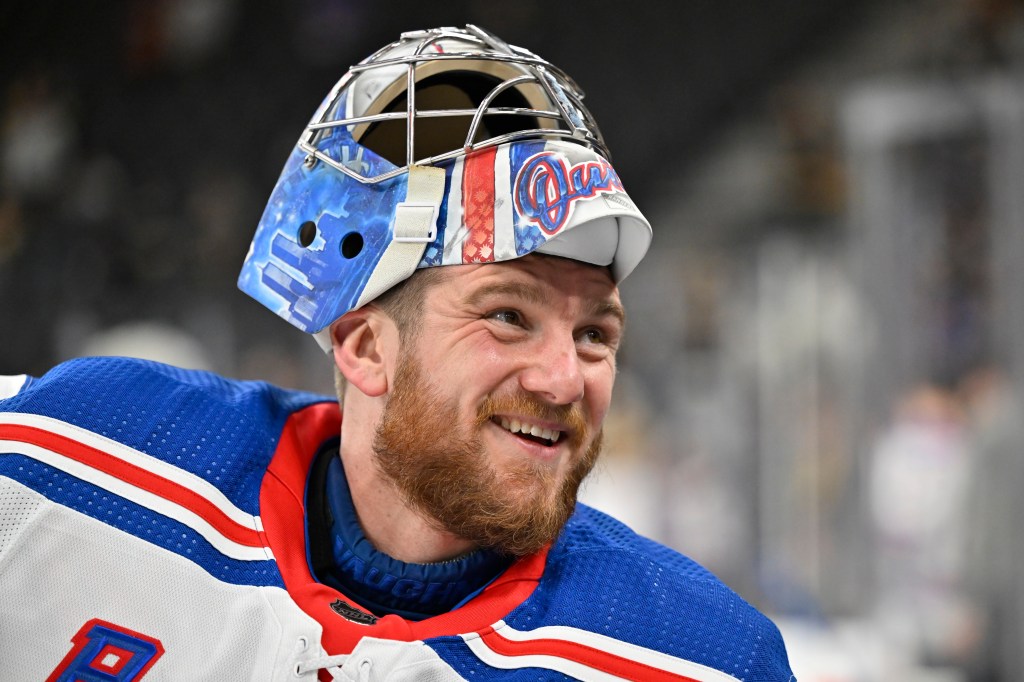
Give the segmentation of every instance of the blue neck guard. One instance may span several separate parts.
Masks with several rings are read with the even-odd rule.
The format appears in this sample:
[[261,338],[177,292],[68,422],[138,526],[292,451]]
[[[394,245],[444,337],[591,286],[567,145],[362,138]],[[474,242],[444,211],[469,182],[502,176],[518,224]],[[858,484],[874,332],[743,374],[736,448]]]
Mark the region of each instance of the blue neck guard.
[[511,564],[512,559],[490,551],[480,550],[454,560],[430,564],[405,563],[376,550],[363,533],[354,508],[341,460],[335,449],[326,472],[326,505],[331,521],[329,531],[333,560],[328,568],[317,575],[321,581],[357,599],[360,604],[377,615],[394,614],[412,620],[419,620],[453,610],[474,596]]

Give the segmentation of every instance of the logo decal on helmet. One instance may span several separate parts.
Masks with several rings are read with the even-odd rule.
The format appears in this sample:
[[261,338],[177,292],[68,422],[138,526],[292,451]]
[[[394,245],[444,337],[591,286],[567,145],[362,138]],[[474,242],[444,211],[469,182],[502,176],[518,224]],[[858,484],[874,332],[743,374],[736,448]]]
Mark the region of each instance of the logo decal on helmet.
[[560,231],[571,217],[575,203],[579,200],[593,198],[601,194],[625,192],[617,174],[610,164],[602,158],[596,161],[585,161],[570,166],[563,155],[548,150],[532,155],[520,170],[515,181],[514,199],[518,213],[540,226],[546,234],[552,235]]

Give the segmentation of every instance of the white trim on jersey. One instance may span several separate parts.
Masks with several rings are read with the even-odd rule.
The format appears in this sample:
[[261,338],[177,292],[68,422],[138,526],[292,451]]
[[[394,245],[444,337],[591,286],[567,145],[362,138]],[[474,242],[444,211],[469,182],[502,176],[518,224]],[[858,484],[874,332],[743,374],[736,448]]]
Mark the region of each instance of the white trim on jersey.
[[[581,680],[597,682],[608,682],[626,679],[593,667],[598,657],[610,657],[658,671],[665,677],[677,676],[681,680],[690,680],[696,682],[736,682],[736,678],[716,669],[586,630],[565,626],[545,626],[527,631],[517,630],[501,620],[492,626],[494,632],[463,634],[462,638],[473,652],[488,665],[502,669],[516,669],[528,667],[538,667],[554,670]],[[526,644],[521,654],[504,654],[494,650],[488,643],[487,639],[494,636],[518,644]],[[592,650],[595,655],[581,654],[571,659],[558,654],[559,645],[577,645]]]
[[145,489],[130,479],[106,472],[65,452],[13,438],[0,439],[0,452],[18,453],[54,467],[192,528],[224,555],[239,560],[267,560],[273,558],[271,550],[261,538],[263,527],[259,517],[248,514],[236,506],[214,485],[200,477],[147,454],[77,426],[53,418],[30,414],[0,413],[0,426],[24,427],[70,440],[79,445],[115,459],[127,470],[141,470],[154,476],[158,487],[171,491],[183,489],[198,497],[198,503],[210,505],[226,518],[226,524],[236,524],[240,533],[250,538],[251,542],[247,544],[233,539],[202,515],[202,511],[178,499],[173,495]]
[[24,375],[6,375],[0,376],[0,399],[9,398],[18,394],[27,381],[28,377]]
[[608,674],[591,667],[566,659],[548,655],[522,655],[510,657],[504,656],[493,651],[476,634],[462,635],[471,650],[483,662],[492,667],[505,670],[512,670],[529,667],[552,670],[563,674],[575,679],[587,682],[621,682],[624,678]]

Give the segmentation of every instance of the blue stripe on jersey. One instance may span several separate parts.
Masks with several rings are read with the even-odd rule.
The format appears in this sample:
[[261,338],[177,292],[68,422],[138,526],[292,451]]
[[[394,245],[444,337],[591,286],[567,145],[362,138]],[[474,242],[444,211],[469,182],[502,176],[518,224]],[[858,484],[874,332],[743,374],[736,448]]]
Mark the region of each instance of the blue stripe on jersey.
[[[23,455],[0,453],[0,475],[5,475],[40,493],[52,501],[96,519],[111,526],[180,555],[194,562],[217,579],[234,584],[283,587],[283,582],[275,564],[272,560],[242,561],[224,556],[195,531],[189,527],[111,492]],[[69,556],[68,560],[72,566],[75,558]]]

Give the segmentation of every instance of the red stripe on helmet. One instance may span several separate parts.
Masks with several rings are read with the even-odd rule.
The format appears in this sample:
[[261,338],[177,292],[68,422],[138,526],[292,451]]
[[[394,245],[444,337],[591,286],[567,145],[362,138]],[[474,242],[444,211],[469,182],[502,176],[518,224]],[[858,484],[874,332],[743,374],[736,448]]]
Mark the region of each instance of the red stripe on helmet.
[[494,261],[494,224],[495,180],[494,165],[498,147],[490,147],[468,155],[465,159],[463,171],[462,196],[464,212],[464,222],[467,232],[463,245],[463,263],[481,263]]

